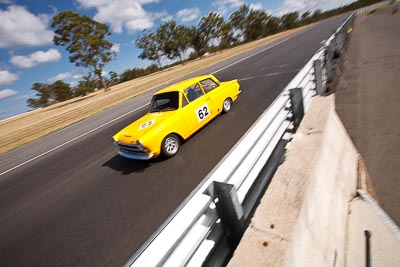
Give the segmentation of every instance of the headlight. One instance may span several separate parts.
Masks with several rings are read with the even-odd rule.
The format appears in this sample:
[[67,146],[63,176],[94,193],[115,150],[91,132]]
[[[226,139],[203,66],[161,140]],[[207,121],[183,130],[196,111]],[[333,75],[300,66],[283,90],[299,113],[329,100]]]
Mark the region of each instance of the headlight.
[[142,141],[138,140],[137,141],[137,146],[142,150],[147,153],[148,151],[148,149],[144,147]]
[[112,136],[114,142],[118,143],[120,139],[121,133],[120,132]]

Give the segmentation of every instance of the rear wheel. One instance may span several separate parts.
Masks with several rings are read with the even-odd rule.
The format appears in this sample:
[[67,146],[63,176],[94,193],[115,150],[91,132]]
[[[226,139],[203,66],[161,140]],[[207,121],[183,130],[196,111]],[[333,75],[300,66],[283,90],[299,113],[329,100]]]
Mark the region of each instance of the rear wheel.
[[224,100],[223,105],[223,112],[225,113],[229,112],[231,108],[232,102],[230,98],[228,98]]
[[165,157],[169,158],[172,157],[177,154],[178,151],[180,146],[180,142],[179,137],[174,134],[170,134],[166,136],[162,142],[161,147],[162,153]]

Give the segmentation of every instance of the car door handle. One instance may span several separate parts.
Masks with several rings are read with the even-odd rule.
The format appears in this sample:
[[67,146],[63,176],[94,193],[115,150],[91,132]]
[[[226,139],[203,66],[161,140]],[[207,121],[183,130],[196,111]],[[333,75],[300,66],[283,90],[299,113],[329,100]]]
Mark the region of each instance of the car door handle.
[[211,99],[209,98],[204,99],[207,101]]

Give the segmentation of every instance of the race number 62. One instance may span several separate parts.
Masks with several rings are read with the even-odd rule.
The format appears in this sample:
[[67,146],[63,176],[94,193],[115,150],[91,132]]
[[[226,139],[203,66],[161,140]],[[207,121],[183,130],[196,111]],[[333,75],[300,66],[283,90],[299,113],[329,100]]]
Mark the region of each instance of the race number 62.
[[198,118],[199,122],[200,122],[206,118],[210,115],[210,112],[207,104],[205,104],[203,105],[196,110],[196,114]]

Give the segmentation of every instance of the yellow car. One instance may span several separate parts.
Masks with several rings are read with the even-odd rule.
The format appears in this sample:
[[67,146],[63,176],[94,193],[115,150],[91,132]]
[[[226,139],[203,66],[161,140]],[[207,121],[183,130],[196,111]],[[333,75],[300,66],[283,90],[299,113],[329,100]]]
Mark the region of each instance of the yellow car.
[[113,136],[114,142],[119,148],[119,154],[124,157],[133,159],[146,160],[157,157],[161,154],[167,157],[172,157],[178,152],[181,142],[187,139],[216,116],[222,112],[228,112],[231,108],[231,104],[236,101],[240,92],[240,86],[237,80],[225,82],[220,82],[212,75],[207,75],[193,78],[177,83],[155,93],[151,101],[148,113],[144,116],[126,127]]

